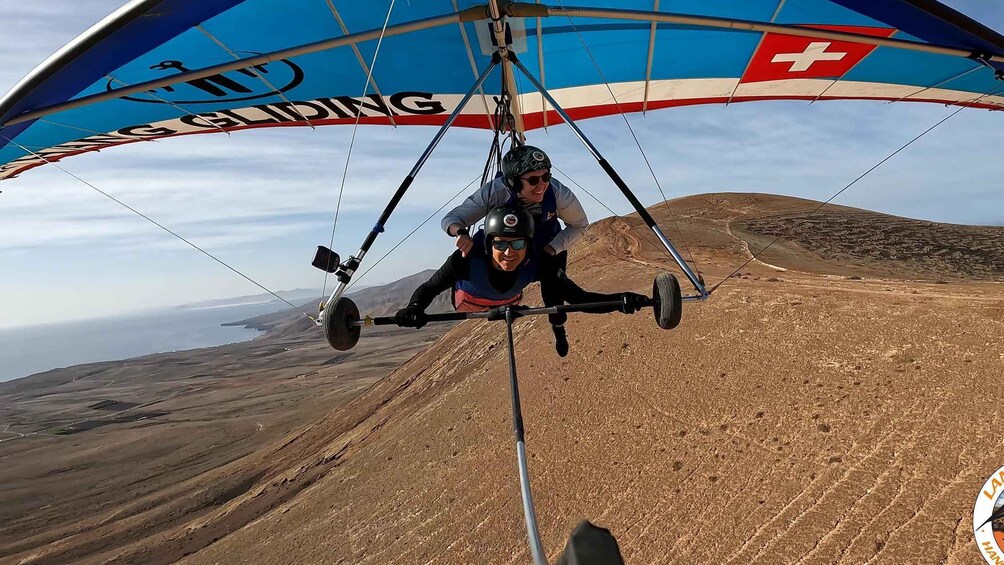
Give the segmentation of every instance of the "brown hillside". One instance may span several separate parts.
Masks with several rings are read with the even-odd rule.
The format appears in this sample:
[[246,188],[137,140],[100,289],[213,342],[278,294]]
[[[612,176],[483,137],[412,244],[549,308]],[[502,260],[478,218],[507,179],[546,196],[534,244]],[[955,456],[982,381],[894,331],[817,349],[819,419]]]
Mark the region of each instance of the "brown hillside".
[[[574,315],[568,324],[572,350],[566,359],[555,356],[546,319],[520,319],[515,330],[530,471],[544,546],[553,561],[576,521],[587,517],[616,535],[627,563],[980,563],[972,532],[972,505],[985,479],[1004,462],[997,383],[1003,358],[999,341],[1004,332],[1004,286],[978,279],[992,279],[1001,248],[979,244],[989,267],[961,267],[953,253],[902,242],[954,242],[1004,235],[1002,228],[963,228],[903,220],[899,232],[887,229],[888,217],[847,208],[827,207],[827,217],[751,263],[704,303],[687,304],[679,329],[660,331],[649,314]],[[199,510],[178,510],[176,520],[125,543],[95,541],[117,535],[115,519],[96,510],[95,520],[57,543],[52,537],[6,545],[12,563],[67,562],[67,554],[82,562],[283,563],[529,563],[516,470],[503,325],[485,322],[465,322],[343,406],[252,453],[193,479],[206,487]],[[690,197],[652,208],[654,215],[713,285],[749,258],[749,250],[815,202],[773,196],[722,194]],[[654,274],[671,265],[635,216],[597,221],[571,255],[569,275],[587,289],[650,291]],[[845,232],[849,224],[872,240],[857,247]],[[151,515],[135,512],[135,528]]]
[[[988,378],[996,373],[999,354],[992,346],[1004,325],[1004,294],[999,286],[974,283],[934,285],[897,281],[846,281],[843,277],[870,274],[854,265],[827,266],[825,248],[807,258],[783,252],[803,244],[797,240],[769,257],[784,267],[843,275],[837,279],[778,271],[753,263],[739,281],[727,284],[706,304],[688,307],[682,327],[672,332],[659,331],[647,316],[575,317],[570,324],[574,353],[564,360],[554,356],[544,320],[520,321],[517,342],[532,475],[545,546],[553,559],[576,520],[586,516],[614,531],[629,563],[861,562],[874,557],[891,562],[978,562],[969,523],[972,502],[987,475],[1004,461],[997,442],[1002,423],[971,415],[996,412]],[[515,563],[528,561],[515,468],[501,327],[472,322],[461,326],[332,418],[362,422],[346,432],[326,422],[312,429],[328,443],[287,457],[300,468],[336,457],[324,478],[274,512],[188,559],[192,563],[214,563],[252,545],[262,562],[371,563]],[[733,238],[730,226],[762,216],[788,215],[816,203],[756,195],[715,195],[672,202],[674,213],[708,280],[714,282],[747,257],[747,242]],[[586,287],[604,290],[649,288],[652,275],[667,264],[635,218],[599,221],[575,252],[569,272]],[[886,269],[904,279],[917,275],[907,262]],[[664,206],[656,218],[677,232]],[[939,239],[939,227],[911,224]]]

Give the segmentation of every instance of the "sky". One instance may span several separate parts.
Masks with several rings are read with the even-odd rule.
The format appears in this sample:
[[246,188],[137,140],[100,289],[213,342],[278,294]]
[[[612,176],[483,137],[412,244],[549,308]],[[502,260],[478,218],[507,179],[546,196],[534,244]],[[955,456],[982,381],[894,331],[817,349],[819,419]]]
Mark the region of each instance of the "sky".
[[[243,131],[229,135],[203,135],[134,144],[64,160],[60,166],[194,242],[268,289],[331,288],[335,281],[309,264],[317,245],[328,245],[352,127],[322,127]],[[261,289],[53,166],[43,166],[0,185],[0,328],[109,316],[210,299],[261,293]],[[668,198],[708,192],[765,192],[824,200],[906,142],[955,110],[938,104],[860,102],[772,102],[679,108],[628,117]],[[967,109],[866,177],[834,202],[912,218],[967,224],[1004,225],[1004,192],[999,189],[1003,163],[998,155],[1000,115]],[[388,200],[437,130],[429,127],[387,128],[359,127],[349,162],[333,248],[344,257],[356,251]],[[0,92],[5,92],[45,58],[122,4],[122,0],[46,0],[3,4],[0,15],[7,24],[0,40]],[[362,266],[364,271],[421,222],[480,177],[490,140],[489,131],[451,130],[426,165]],[[568,129],[562,126],[529,133],[527,142],[544,148],[561,171],[556,177],[579,183],[618,214],[631,212],[630,206]],[[647,205],[663,199],[622,116],[583,121],[579,125]],[[381,284],[441,264],[452,249],[452,240],[438,229],[441,212],[357,284]],[[984,0],[955,0],[945,3],[997,30],[1004,31],[1004,5]],[[605,206],[578,190],[591,221],[610,215]]]

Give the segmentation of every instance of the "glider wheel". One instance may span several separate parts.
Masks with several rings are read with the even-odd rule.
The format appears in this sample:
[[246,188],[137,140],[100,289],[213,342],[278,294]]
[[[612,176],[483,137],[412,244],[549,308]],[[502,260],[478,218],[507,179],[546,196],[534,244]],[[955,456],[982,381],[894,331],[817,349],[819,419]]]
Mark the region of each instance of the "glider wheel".
[[323,324],[326,338],[329,344],[336,350],[345,351],[354,347],[360,339],[361,327],[354,324],[359,320],[359,312],[357,307],[351,299],[344,297],[340,297],[328,308],[323,312]]
[[675,275],[663,272],[656,276],[653,286],[653,296],[654,300],[653,309],[656,321],[661,329],[672,329],[678,326],[681,320],[682,310],[682,297],[679,283]]

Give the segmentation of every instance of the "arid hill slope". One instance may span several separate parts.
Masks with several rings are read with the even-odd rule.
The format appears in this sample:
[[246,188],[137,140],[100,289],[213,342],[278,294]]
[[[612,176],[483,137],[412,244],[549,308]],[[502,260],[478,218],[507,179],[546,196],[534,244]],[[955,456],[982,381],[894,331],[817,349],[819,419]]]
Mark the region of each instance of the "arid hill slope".
[[[660,331],[649,314],[573,316],[568,325],[573,350],[566,359],[555,356],[546,319],[524,319],[515,326],[530,470],[544,545],[553,560],[576,521],[586,517],[616,534],[627,563],[980,563],[971,530],[973,503],[986,477],[1004,463],[1004,424],[997,393],[1004,328],[1004,286],[971,278],[996,278],[993,269],[969,271],[926,258],[940,249],[899,249],[901,239],[883,237],[887,217],[828,206],[831,224],[849,216],[875,239],[848,247],[812,232],[781,243],[715,291],[709,302],[687,305],[679,329]],[[181,563],[529,563],[519,492],[502,325],[471,321],[459,326],[346,405],[263,449],[202,478],[234,485],[190,521],[146,539],[89,554],[85,561],[167,562],[189,553]],[[652,210],[712,286],[749,258],[750,239],[773,237],[777,219],[816,206],[813,202],[763,195],[721,194],[685,198]],[[637,217],[597,221],[572,255],[568,273],[584,287],[604,291],[649,291],[655,273],[672,267]],[[904,222],[913,241],[945,241],[941,225]],[[1002,248],[988,246],[986,264],[996,265]],[[876,260],[896,247],[897,259],[887,264]],[[32,549],[43,563],[51,545]],[[986,228],[989,235],[1004,236],[1004,228]]]
[[755,252],[770,244],[775,238],[781,238],[780,245],[769,247],[763,256],[765,260],[797,265],[811,262],[813,271],[838,274],[848,267],[877,276],[906,277],[929,281],[946,280],[983,280],[1004,282],[1004,244],[1001,227],[967,226],[928,222],[841,207],[827,206],[807,218],[801,210],[788,211],[776,210],[775,214],[738,220],[732,223],[732,231],[749,243],[751,248]]
[[[926,250],[898,251],[902,264],[882,266],[890,280],[872,279],[873,269],[828,261],[829,250],[799,239],[780,247],[764,261],[794,270],[783,273],[755,261],[704,304],[688,306],[680,329],[661,332],[647,315],[578,316],[569,323],[574,349],[567,359],[555,357],[543,319],[519,321],[517,344],[532,477],[545,545],[553,559],[576,520],[586,516],[615,532],[628,563],[688,563],[979,562],[970,527],[972,503],[986,477],[1004,461],[999,442],[1002,425],[994,391],[1002,354],[996,345],[1004,327],[1004,288],[984,283],[923,284],[904,280],[916,278],[913,261],[924,261]],[[252,554],[262,563],[522,563],[528,561],[511,432],[502,328],[485,322],[462,325],[337,414],[311,428],[289,446],[289,478],[326,465],[324,476],[278,509],[186,560],[191,563],[214,563]],[[713,284],[747,258],[748,243],[733,236],[738,222],[749,232],[758,220],[807,209],[813,202],[752,195],[711,195],[675,201],[671,206],[706,278]],[[666,261],[635,218],[599,221],[573,255],[570,274],[587,288],[645,290]],[[902,244],[882,238],[888,217],[835,208],[861,223],[874,222],[873,236],[844,254],[862,262]],[[943,226],[904,222],[918,240],[944,241]],[[958,277],[960,271],[923,265],[934,278]],[[655,215],[676,233],[666,207],[657,207]],[[239,499],[221,513],[241,508]]]

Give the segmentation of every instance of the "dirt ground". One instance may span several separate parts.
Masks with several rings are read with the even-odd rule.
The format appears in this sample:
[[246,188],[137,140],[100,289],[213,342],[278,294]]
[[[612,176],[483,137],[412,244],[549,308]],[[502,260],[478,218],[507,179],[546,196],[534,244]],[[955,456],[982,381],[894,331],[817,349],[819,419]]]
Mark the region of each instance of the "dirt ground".
[[[400,329],[369,332],[369,338],[349,353],[330,350],[317,328],[291,336],[286,329],[313,325],[291,320],[268,336],[248,342],[192,351],[152,355],[130,360],[82,365],[0,384],[0,557],[2,563],[69,563],[139,542],[136,555],[144,555],[145,540],[177,527],[244,492],[267,472],[264,467],[233,465],[356,396],[447,331],[447,327],[435,327],[420,338]],[[159,548],[155,558],[123,558],[138,563],[167,562],[182,556],[186,549]],[[226,532],[213,530],[203,544]]]
[[[546,319],[523,319],[516,323],[516,344],[531,479],[544,548],[553,561],[574,525],[583,517],[612,530],[628,563],[981,563],[971,530],[973,504],[986,478],[1004,463],[1004,417],[999,407],[1004,327],[1003,228],[958,229],[834,207],[828,217],[771,248],[701,303],[687,303],[680,328],[664,332],[647,313],[573,316],[567,325],[573,349],[566,359],[555,355]],[[188,469],[183,446],[228,441],[180,429],[158,464],[175,468],[161,480],[156,467],[129,455],[93,438],[119,425],[37,440],[29,451],[27,439],[0,445],[2,493],[1,563],[128,562],[237,563],[529,563],[519,492],[503,325],[470,321],[458,326],[392,373],[323,416],[300,415],[299,426],[211,470]],[[777,226],[816,203],[778,197],[722,193],[682,199],[652,210],[713,287],[776,235]],[[568,272],[583,288],[650,292],[654,274],[671,267],[637,218],[613,218],[596,223],[572,254]],[[36,500],[58,484],[61,466],[29,452],[76,439],[77,464],[101,467],[102,483],[64,487],[81,498],[55,514],[45,509],[60,492]],[[979,247],[987,268],[959,268],[958,256],[923,247],[934,242],[955,250]],[[300,352],[280,353],[288,380],[299,372]],[[189,505],[150,527],[145,521],[179,500]],[[281,370],[275,364],[261,368],[244,359],[263,380]],[[230,420],[254,427],[236,406]],[[193,483],[204,489],[202,498],[174,494],[194,491]],[[248,388],[248,402],[267,404]],[[406,329],[404,336],[431,336]]]

